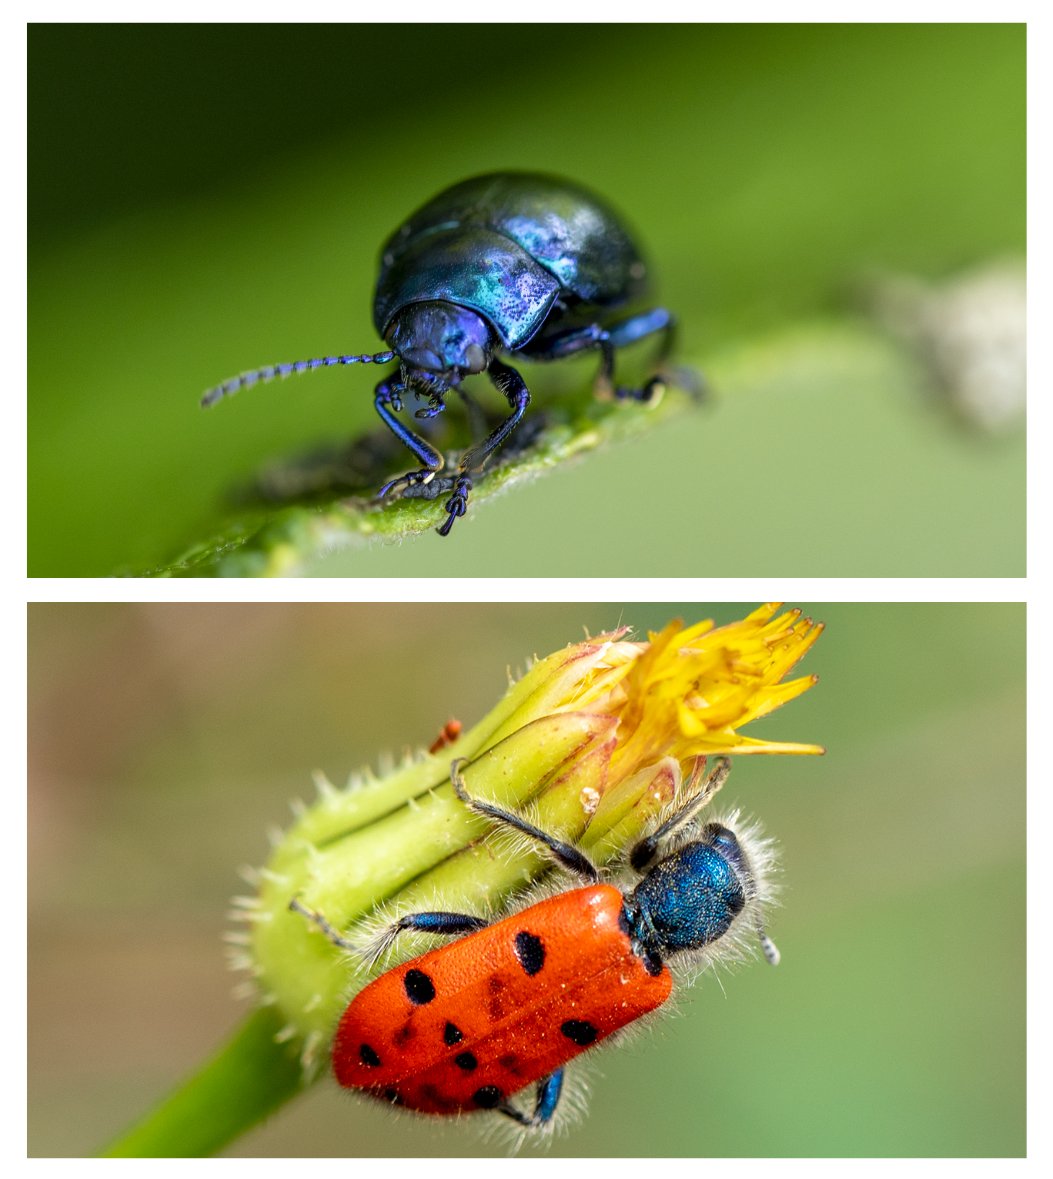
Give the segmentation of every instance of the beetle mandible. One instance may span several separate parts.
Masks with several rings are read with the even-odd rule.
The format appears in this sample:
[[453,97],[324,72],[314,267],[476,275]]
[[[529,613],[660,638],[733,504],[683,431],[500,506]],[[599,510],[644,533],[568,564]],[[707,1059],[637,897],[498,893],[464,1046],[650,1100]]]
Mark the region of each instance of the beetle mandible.
[[[440,1116],[493,1108],[529,1130],[544,1127],[553,1119],[563,1087],[564,1066],[589,1047],[664,1004],[674,984],[665,958],[678,954],[712,957],[746,932],[756,935],[767,960],[774,966],[780,955],[762,927],[764,905],[770,898],[771,846],[747,827],[734,831],[718,821],[699,826],[693,821],[729,775],[730,762],[724,757],[651,835],[638,841],[629,854],[629,865],[640,878],[630,892],[600,882],[599,871],[583,852],[515,814],[467,795],[457,760],[450,767],[455,793],[476,813],[538,841],[560,866],[579,877],[586,885],[559,893],[491,924],[483,917],[453,912],[420,912],[400,917],[379,939],[380,953],[405,929],[459,938],[391,969],[358,992],[342,1015],[333,1041],[332,1064],[339,1083],[408,1109]],[[289,907],[318,925],[337,947],[361,953],[323,917],[294,898]],[[532,1110],[523,1110],[508,1099],[532,1083],[537,1087]]]
[[[671,351],[675,326],[673,316],[663,307],[640,308],[648,287],[646,265],[619,217],[601,199],[573,182],[534,172],[494,172],[455,184],[426,203],[392,234],[383,247],[373,309],[374,326],[389,348],[373,354],[333,356],[268,366],[241,374],[205,392],[201,405],[208,406],[244,387],[316,368],[363,363],[398,363],[374,388],[376,413],[419,462],[419,468],[386,483],[377,498],[430,484],[438,494],[451,493],[439,533],[445,536],[465,512],[474,478],[522,419],[531,395],[519,371],[498,357],[516,353],[529,360],[557,360],[591,348],[602,354],[595,386],[597,394],[649,402],[665,384],[658,374],[637,389],[614,386],[615,350],[659,333],[658,373]],[[512,411],[485,439],[464,452],[454,473],[442,475],[446,458],[397,416],[407,393],[427,402],[414,416],[426,420],[445,410],[445,397],[468,376],[486,372]]]

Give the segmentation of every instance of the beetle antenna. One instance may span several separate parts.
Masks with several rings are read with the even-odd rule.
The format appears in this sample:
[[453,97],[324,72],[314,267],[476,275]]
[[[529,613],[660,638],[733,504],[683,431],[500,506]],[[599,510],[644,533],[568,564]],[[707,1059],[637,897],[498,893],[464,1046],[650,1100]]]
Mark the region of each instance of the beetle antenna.
[[775,944],[768,936],[762,926],[758,923],[756,932],[758,936],[763,954],[766,960],[770,965],[775,966],[779,964],[781,957],[780,952]]
[[205,392],[201,399],[201,407],[209,407],[224,397],[232,395],[240,389],[257,384],[318,368],[365,363],[383,364],[395,359],[397,354],[391,350],[370,354],[333,356],[268,366],[243,373]]

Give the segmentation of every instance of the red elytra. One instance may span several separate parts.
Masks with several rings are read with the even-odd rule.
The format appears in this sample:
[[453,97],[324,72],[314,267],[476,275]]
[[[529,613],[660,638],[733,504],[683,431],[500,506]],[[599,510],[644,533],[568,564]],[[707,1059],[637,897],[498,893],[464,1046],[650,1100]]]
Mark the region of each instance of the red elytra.
[[624,897],[616,887],[600,884],[566,891],[392,969],[370,984],[351,1001],[339,1024],[331,1056],[339,1084],[421,1112],[441,1115],[486,1108],[552,1073],[597,1042],[664,1003],[672,991],[672,978],[667,966],[652,975],[622,926]]

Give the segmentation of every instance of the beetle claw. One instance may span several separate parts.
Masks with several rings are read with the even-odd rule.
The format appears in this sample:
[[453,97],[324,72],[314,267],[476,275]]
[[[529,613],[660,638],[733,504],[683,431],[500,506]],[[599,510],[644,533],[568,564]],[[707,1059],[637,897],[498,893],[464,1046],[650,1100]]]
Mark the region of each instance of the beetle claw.
[[453,494],[444,506],[448,514],[446,521],[436,530],[442,536],[448,535],[456,519],[465,515],[467,509],[468,495],[473,486],[472,480],[463,474],[457,478]]
[[415,411],[414,416],[418,419],[428,419],[434,417],[445,410],[445,404],[442,395],[430,394],[428,405]]
[[379,499],[387,496],[396,488],[420,486],[426,485],[434,479],[436,472],[428,470],[419,470],[391,479],[379,489],[375,498]]
[[660,402],[666,390],[666,381],[663,377],[657,376],[651,379],[641,388],[618,387],[615,392],[616,398],[621,401],[630,400],[654,406]]

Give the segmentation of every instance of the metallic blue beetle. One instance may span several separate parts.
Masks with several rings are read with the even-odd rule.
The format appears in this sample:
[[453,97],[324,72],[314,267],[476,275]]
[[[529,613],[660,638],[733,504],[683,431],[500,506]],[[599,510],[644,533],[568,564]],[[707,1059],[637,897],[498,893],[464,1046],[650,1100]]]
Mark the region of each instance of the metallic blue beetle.
[[[374,325],[391,350],[374,354],[335,356],[271,366],[242,374],[207,392],[201,402],[205,407],[245,386],[310,369],[338,365],[398,361],[398,367],[376,385],[375,406],[382,420],[416,457],[420,468],[388,482],[377,495],[427,487],[429,497],[451,492],[440,534],[447,535],[456,519],[465,513],[473,479],[520,422],[531,396],[519,372],[498,358],[498,353],[517,353],[532,360],[560,359],[590,348],[601,352],[596,394],[647,401],[662,387],[657,375],[639,389],[616,388],[613,381],[615,349],[661,332],[660,365],[671,349],[675,321],[665,308],[639,309],[647,288],[646,266],[621,221],[602,200],[570,181],[535,173],[499,172],[473,178],[451,187],[429,201],[392,234],[383,247],[373,310]],[[445,409],[444,397],[468,375],[485,373],[507,400],[512,412],[487,438],[463,454],[455,473],[442,476],[444,456],[396,416],[407,392],[428,402],[414,417],[431,418]]]

